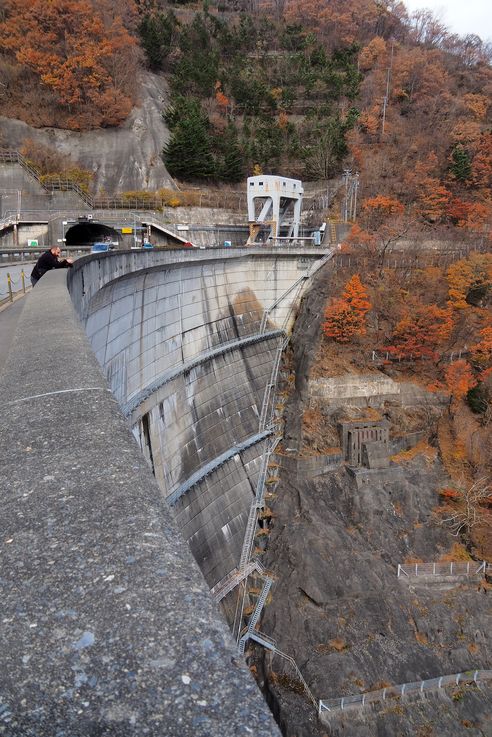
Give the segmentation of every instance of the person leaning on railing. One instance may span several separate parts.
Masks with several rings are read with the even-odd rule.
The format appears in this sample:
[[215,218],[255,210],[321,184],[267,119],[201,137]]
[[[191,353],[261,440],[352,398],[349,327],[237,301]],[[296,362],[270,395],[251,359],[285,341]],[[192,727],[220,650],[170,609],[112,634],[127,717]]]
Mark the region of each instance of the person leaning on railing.
[[72,267],[73,263],[72,259],[59,260],[61,249],[57,246],[53,246],[42,254],[36,263],[30,278],[33,287],[46,272],[53,269]]

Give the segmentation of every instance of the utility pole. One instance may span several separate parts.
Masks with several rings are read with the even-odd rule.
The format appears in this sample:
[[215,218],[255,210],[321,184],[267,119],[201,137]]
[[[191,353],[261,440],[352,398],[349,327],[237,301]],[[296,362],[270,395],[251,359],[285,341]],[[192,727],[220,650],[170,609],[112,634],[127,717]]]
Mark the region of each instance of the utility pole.
[[346,223],[348,220],[348,215],[349,207],[348,203],[349,195],[349,180],[352,173],[350,169],[344,169],[343,175],[345,186],[345,192],[343,212],[343,221]]
[[390,65],[387,69],[386,80],[386,91],[383,100],[382,128],[382,135],[384,135],[385,131],[386,112],[389,102],[390,84],[392,72],[394,49],[394,40],[392,40],[391,45]]
[[350,218],[353,223],[356,219],[357,207],[357,196],[359,184],[359,173],[357,172],[352,176],[351,189],[351,197]]
[[356,218],[357,208],[357,199],[359,183],[359,173],[355,172],[353,175],[351,170],[348,169],[343,171],[343,178],[345,186],[345,192],[342,216],[344,222],[346,223],[350,221],[354,222]]

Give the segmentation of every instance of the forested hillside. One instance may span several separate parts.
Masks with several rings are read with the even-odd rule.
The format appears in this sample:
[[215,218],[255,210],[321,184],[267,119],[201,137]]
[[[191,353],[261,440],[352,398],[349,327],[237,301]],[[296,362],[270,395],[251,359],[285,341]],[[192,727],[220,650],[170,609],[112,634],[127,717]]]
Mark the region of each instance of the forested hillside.
[[399,0],[310,0],[170,2],[166,0],[120,0],[116,2],[88,0],[7,0],[0,15],[0,91],[3,111],[37,126],[53,126],[81,130],[121,124],[138,98],[138,69],[144,66],[169,78],[173,104],[164,112],[172,136],[163,155],[170,172],[182,181],[238,181],[255,171],[278,172],[311,180],[324,180],[339,175],[343,167],[360,172],[366,200],[381,195],[391,199],[370,204],[370,215],[400,214],[400,208],[423,221],[479,229],[487,218],[492,166],[490,47],[475,36],[459,37],[450,33],[428,12],[409,13]]

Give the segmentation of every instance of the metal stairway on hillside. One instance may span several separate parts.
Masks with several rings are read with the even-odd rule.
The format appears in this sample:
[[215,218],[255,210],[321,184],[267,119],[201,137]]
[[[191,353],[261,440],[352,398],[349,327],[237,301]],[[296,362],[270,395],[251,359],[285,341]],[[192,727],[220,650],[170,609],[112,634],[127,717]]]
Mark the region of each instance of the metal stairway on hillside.
[[273,583],[273,579],[267,576],[264,577],[264,583],[260,595],[257,600],[252,614],[248,623],[246,632],[241,636],[238,645],[240,654],[244,654],[245,647],[246,643],[259,620],[265,603]]
[[217,602],[221,601],[223,598],[246,578],[255,570],[261,575],[265,575],[265,568],[256,560],[252,560],[240,568],[236,568],[232,571],[223,579],[211,589],[211,593]]
[[317,708],[318,703],[310,689],[294,659],[277,648],[276,641],[258,630],[254,630],[245,632],[242,639],[250,639],[261,645],[266,649],[270,650],[273,654],[277,655],[288,662],[294,670],[306,693],[313,705]]

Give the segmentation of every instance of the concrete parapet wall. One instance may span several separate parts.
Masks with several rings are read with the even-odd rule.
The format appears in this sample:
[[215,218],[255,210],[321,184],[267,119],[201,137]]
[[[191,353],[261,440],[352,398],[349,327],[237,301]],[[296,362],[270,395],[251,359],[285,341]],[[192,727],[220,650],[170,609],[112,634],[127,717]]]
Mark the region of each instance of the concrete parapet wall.
[[297,459],[296,467],[297,475],[306,478],[315,477],[336,469],[343,463],[343,453],[336,453],[336,454],[313,456],[313,457]]
[[403,437],[393,439],[389,444],[389,455],[395,455],[403,451],[409,450],[422,440],[429,436],[428,430],[418,431],[409,433]]
[[74,312],[65,283],[66,271],[48,272],[27,298],[9,356],[0,379],[2,465],[0,475],[3,513],[0,520],[2,556],[2,646],[0,650],[1,732],[12,737],[50,737],[63,734],[78,737],[99,734],[160,737],[233,737],[245,734],[270,737],[279,733],[246,667],[236,656],[235,647],[193,559],[110,391]]

